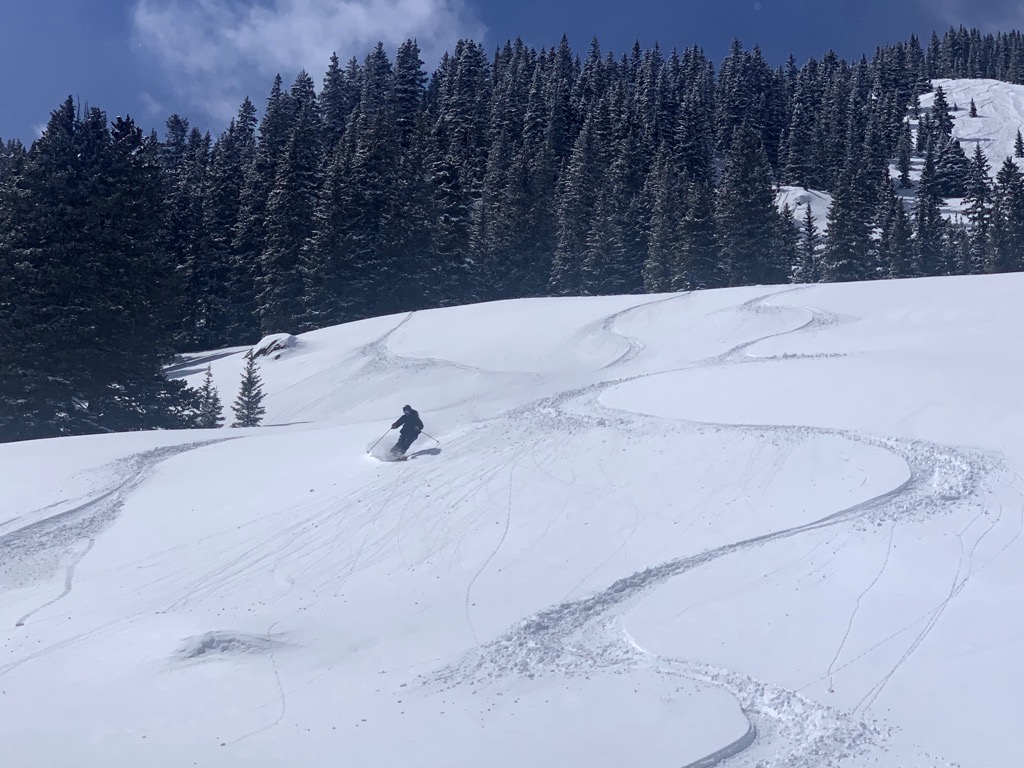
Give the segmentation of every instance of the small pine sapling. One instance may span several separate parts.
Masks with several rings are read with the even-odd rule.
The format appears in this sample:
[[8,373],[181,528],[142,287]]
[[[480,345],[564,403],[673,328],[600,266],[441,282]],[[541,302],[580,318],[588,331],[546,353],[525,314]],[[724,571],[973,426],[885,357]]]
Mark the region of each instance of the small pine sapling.
[[262,389],[262,383],[254,357],[251,352],[246,355],[247,363],[242,375],[239,393],[232,407],[235,417],[232,427],[254,427],[259,426],[265,413],[265,408],[261,405],[265,395]]

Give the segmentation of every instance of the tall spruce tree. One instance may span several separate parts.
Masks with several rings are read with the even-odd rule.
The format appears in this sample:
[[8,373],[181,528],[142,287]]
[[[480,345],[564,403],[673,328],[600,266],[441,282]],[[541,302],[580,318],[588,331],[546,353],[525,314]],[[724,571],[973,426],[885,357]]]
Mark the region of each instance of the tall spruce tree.
[[940,210],[943,201],[936,184],[935,154],[930,147],[925,159],[925,164],[917,194],[914,219],[917,262],[923,276],[947,275],[947,267],[943,245],[943,234],[944,224]]
[[320,183],[320,153],[321,121],[312,79],[304,72],[300,72],[291,90],[292,118],[284,153],[279,161],[273,186],[267,202],[266,237],[260,259],[257,306],[263,334],[301,330],[306,328],[302,294],[301,258],[308,240],[313,236],[314,214]]
[[577,295],[583,290],[584,279],[581,269],[583,255],[587,248],[587,241],[594,223],[594,217],[599,190],[603,187],[609,158],[610,120],[607,97],[590,113],[576,141],[566,169],[559,183],[557,202],[558,220],[558,237],[550,281],[550,290],[557,295]]
[[260,302],[256,295],[267,288],[267,277],[263,271],[262,258],[266,244],[268,219],[267,210],[269,199],[277,179],[278,168],[287,146],[292,126],[294,112],[291,94],[282,88],[282,80],[278,74],[274,80],[263,117],[259,125],[257,146],[253,160],[248,169],[241,195],[241,205],[233,246],[234,255],[233,272],[238,282],[233,291],[234,300],[240,305],[250,310],[249,325],[251,332],[258,333],[262,330],[262,314],[258,309]]
[[911,127],[909,121],[903,121],[899,136],[898,151],[898,164],[900,184],[900,189],[909,189],[912,185],[910,174],[912,166],[912,155],[913,149]]
[[970,261],[964,268],[968,274],[980,274],[985,271],[989,262],[992,207],[992,193],[989,175],[990,167],[980,143],[975,145],[966,191],[967,218],[970,226],[969,238],[970,244]]
[[987,271],[995,273],[1020,271],[1024,265],[1024,182],[1024,176],[1012,158],[1006,158],[996,177],[990,236],[991,246]]
[[942,145],[939,150],[936,165],[934,182],[936,193],[944,198],[965,196],[969,176],[971,172],[970,163],[958,140],[952,140]]
[[779,216],[776,208],[768,164],[758,132],[748,123],[744,123],[733,133],[731,146],[727,155],[717,201],[717,232],[722,251],[723,264],[730,285],[759,284],[780,284],[788,281],[788,266],[782,262],[778,247]]
[[820,258],[820,247],[822,239],[817,227],[817,223],[812,207],[808,201],[801,223],[798,244],[799,263],[794,275],[794,282],[801,283],[815,283],[821,280]]

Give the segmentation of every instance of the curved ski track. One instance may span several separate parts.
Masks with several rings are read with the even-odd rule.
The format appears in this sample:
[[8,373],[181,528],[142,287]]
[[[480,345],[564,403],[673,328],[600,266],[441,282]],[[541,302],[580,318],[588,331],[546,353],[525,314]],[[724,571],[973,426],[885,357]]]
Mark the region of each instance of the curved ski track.
[[[837,765],[871,751],[884,750],[886,731],[861,719],[856,712],[864,713],[899,668],[927,636],[951,600],[963,589],[970,575],[973,551],[964,553],[948,597],[928,615],[926,623],[891,670],[873,687],[855,712],[843,712],[786,689],[735,672],[685,660],[656,657],[635,644],[623,627],[623,617],[644,595],[677,576],[742,551],[819,530],[860,523],[898,522],[911,517],[939,515],[979,495],[986,479],[1006,471],[1000,459],[975,451],[914,440],[874,437],[844,430],[782,425],[740,425],[689,421],[690,426],[797,438],[825,435],[875,447],[899,456],[908,466],[909,478],[896,488],[808,523],[756,536],[652,566],[619,580],[587,598],[566,601],[520,621],[498,637],[468,653],[465,657],[419,680],[425,686],[485,685],[508,677],[571,676],[638,666],[655,669],[658,673],[724,689],[736,699],[749,724],[743,737],[685,768],[732,766],[808,768]],[[751,357],[746,352],[761,341],[843,322],[839,317],[813,309],[764,305],[766,301],[799,288],[765,294],[740,306],[744,312],[805,312],[810,316],[796,327],[752,339],[707,359],[675,369],[635,375],[581,387],[507,411],[503,418],[516,422],[536,422],[539,414],[551,430],[611,423],[623,425],[664,423],[666,419],[639,415],[607,407],[598,400],[601,392],[620,384],[657,375],[707,367],[805,358],[809,356]],[[625,336],[629,349],[606,369],[634,359],[644,348],[640,342]],[[651,303],[618,313],[593,326],[597,331],[615,333],[614,320]],[[885,562],[875,580],[865,588],[848,622],[852,628],[861,601],[881,576]],[[836,666],[846,640],[837,648],[828,676],[856,660]]]
[[[3,574],[16,586],[47,578],[62,567],[65,571],[62,592],[22,615],[15,623],[15,627],[22,627],[35,615],[72,593],[76,568],[91,550],[97,537],[116,520],[130,493],[144,482],[157,465],[174,456],[233,438],[225,438],[154,449],[131,455],[115,462],[112,466],[115,478],[112,483],[91,498],[69,509],[0,535],[0,560],[3,564]],[[73,637],[8,664],[0,666],[0,675],[51,650],[71,644],[77,639]],[[47,508],[57,508],[61,503],[56,503]]]

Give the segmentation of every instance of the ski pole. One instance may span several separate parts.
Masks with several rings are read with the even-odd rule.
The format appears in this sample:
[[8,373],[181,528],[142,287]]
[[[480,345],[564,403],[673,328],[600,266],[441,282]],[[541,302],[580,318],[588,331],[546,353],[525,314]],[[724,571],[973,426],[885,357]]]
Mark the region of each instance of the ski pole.
[[435,441],[435,443],[440,444],[440,441],[435,438],[434,438],[424,431],[425,432],[421,432],[430,439]]
[[382,435],[367,451],[368,454],[372,452],[372,451],[381,440],[383,440],[391,430],[390,429]]

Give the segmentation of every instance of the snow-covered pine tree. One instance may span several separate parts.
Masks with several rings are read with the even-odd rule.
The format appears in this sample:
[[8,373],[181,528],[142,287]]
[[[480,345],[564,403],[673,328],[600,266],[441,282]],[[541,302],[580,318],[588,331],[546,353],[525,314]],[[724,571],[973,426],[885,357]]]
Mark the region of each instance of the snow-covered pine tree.
[[722,251],[723,266],[731,285],[786,283],[789,279],[788,266],[782,262],[777,246],[779,221],[769,169],[759,135],[750,124],[745,123],[734,132],[717,197],[717,232]]
[[954,197],[965,197],[968,178],[971,172],[970,163],[959,141],[952,140],[945,143],[939,148],[935,172],[935,192],[943,198]]
[[248,263],[238,248],[238,234],[243,215],[244,195],[248,174],[256,156],[256,106],[246,97],[240,106],[236,117],[225,135],[219,140],[220,148],[210,166],[208,177],[206,213],[208,220],[207,226],[213,246],[221,255],[219,262],[226,255],[226,278],[223,290],[226,297],[224,331],[218,343],[240,344],[258,337],[259,327],[256,312],[253,264]]
[[304,70],[297,77],[290,94],[292,113],[286,146],[278,164],[273,187],[267,200],[265,230],[266,236],[260,258],[260,271],[257,283],[257,308],[263,334],[293,331],[303,328],[304,312],[302,301],[303,282],[300,268],[303,249],[313,233],[315,208],[320,186],[320,141],[322,134],[320,113],[312,79]]
[[1024,158],[1024,136],[1019,128],[1016,133],[1014,148],[1014,156],[1017,158]]
[[682,187],[672,160],[664,150],[659,155],[646,184],[645,197],[650,200],[651,207],[646,234],[648,252],[642,273],[645,292],[654,293],[672,290],[673,281],[681,271],[677,263],[682,247],[679,226],[680,213],[683,206]]
[[817,223],[812,206],[808,203],[805,208],[799,231],[798,250],[799,263],[794,274],[794,282],[801,283],[815,283],[821,280],[819,249],[822,239],[817,229]]
[[974,99],[972,98],[970,102],[969,116],[972,118],[976,118],[979,116],[976,104]]
[[993,273],[1020,271],[1024,264],[1024,203],[1024,176],[1013,158],[1006,158],[996,177],[990,239],[991,247],[987,271]]
[[254,356],[251,351],[246,356],[246,366],[242,373],[240,389],[232,407],[235,419],[231,427],[255,427],[260,425],[265,414],[265,409],[262,404],[265,397],[262,386],[262,382]]
[[219,394],[213,383],[212,366],[208,365],[204,377],[202,385],[198,391],[197,402],[196,427],[201,428],[217,428],[224,422],[223,410]]
[[918,125],[915,148],[918,155],[924,155],[931,144],[933,129],[933,125],[931,117],[929,113],[924,113],[920,119]]
[[898,167],[900,174],[900,189],[907,189],[912,186],[910,175],[912,164],[912,158],[913,146],[910,122],[904,120],[900,133],[898,147]]
[[944,222],[940,210],[943,200],[936,185],[936,175],[935,152],[929,148],[917,193],[914,219],[917,262],[923,276],[932,276],[948,274],[944,256],[943,239]]
[[800,231],[796,223],[793,210],[787,201],[784,205],[779,217],[778,230],[778,258],[787,268],[789,275],[789,280],[792,281],[800,266]]
[[992,193],[990,179],[990,166],[979,142],[973,156],[966,191],[967,218],[970,226],[970,260],[964,267],[967,274],[980,274],[985,271],[989,260],[990,242],[990,228],[992,212]]
[[267,238],[267,204],[276,179],[278,166],[285,151],[292,123],[294,106],[290,93],[282,88],[282,82],[279,74],[274,80],[263,117],[259,125],[259,138],[253,160],[248,168],[242,190],[239,218],[235,233],[233,274],[240,279],[232,290],[232,299],[249,311],[245,314],[246,335],[260,333],[260,317],[258,312],[257,291],[263,290],[265,282],[261,261]]
[[723,271],[715,223],[716,219],[715,205],[716,197],[713,182],[696,180],[689,183],[686,195],[686,209],[680,225],[683,249],[680,261],[680,267],[672,286],[674,290],[713,288],[723,285]]
[[325,159],[332,156],[335,148],[346,132],[350,116],[358,103],[360,71],[356,58],[352,59],[347,68],[343,69],[336,53],[332,53],[319,98],[323,131],[321,139]]
[[558,214],[558,240],[553,262],[549,288],[555,295],[576,295],[583,290],[583,278],[581,271],[582,256],[587,248],[587,241],[591,231],[598,192],[605,182],[611,128],[608,100],[604,98],[589,115],[575,143],[565,171],[559,183],[556,203]]

